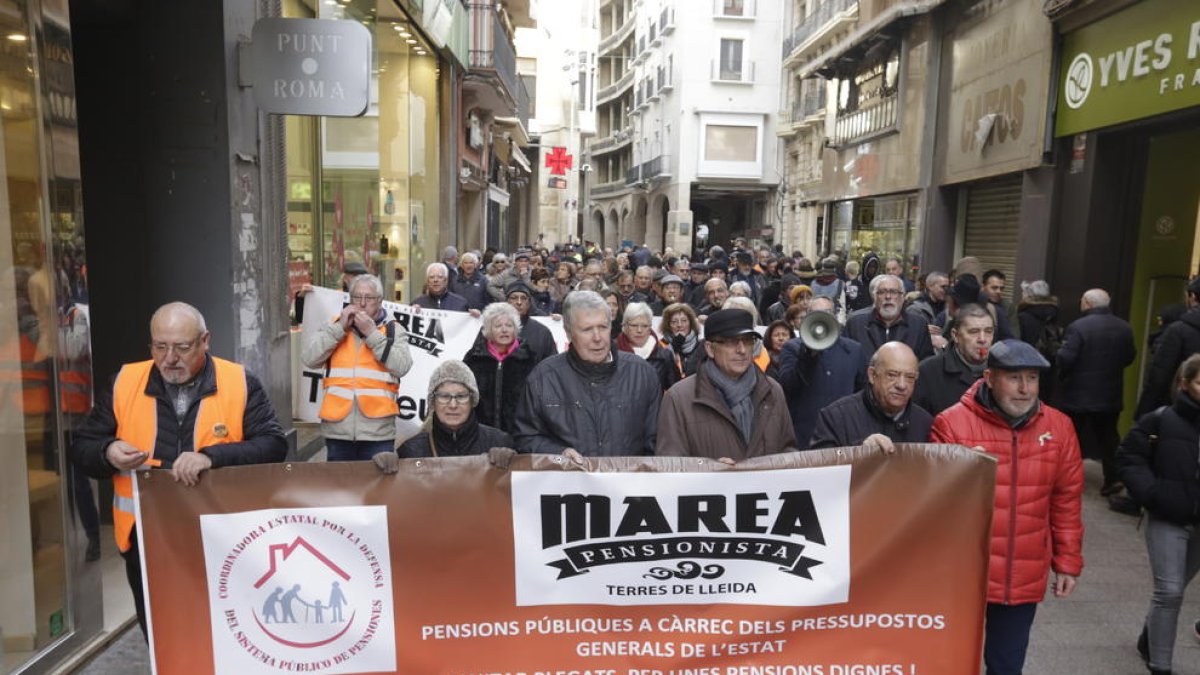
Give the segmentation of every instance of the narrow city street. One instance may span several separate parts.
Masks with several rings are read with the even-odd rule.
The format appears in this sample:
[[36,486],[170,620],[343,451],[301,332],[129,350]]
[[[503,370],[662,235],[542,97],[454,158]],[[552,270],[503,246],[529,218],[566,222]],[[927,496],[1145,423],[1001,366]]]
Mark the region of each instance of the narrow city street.
[[[1025,675],[1132,675],[1146,672],[1133,646],[1151,593],[1145,550],[1137,519],[1109,511],[1105,500],[1098,496],[1100,474],[1098,465],[1087,461],[1087,492],[1084,499],[1085,543],[1086,568],[1076,593],[1066,601],[1048,599],[1040,609],[1036,620]],[[125,632],[108,649],[79,671],[78,675],[131,675],[150,672],[147,651],[135,627]],[[1200,617],[1200,602],[1194,586],[1190,590],[1181,615],[1174,665],[1175,672],[1184,675],[1200,673],[1200,643],[1192,635],[1192,623]]]

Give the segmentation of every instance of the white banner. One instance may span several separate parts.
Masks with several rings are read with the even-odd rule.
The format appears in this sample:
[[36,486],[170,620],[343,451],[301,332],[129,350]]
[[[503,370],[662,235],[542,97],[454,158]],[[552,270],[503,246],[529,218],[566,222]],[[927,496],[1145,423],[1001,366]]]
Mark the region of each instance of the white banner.
[[[409,348],[413,361],[412,368],[401,380],[398,398],[397,439],[404,440],[416,434],[429,411],[427,397],[429,379],[437,365],[445,359],[462,359],[474,343],[481,326],[480,320],[466,313],[412,307],[406,304],[384,301],[383,308],[407,331]],[[305,296],[304,320],[301,331],[301,348],[311,340],[321,325],[338,315],[348,300],[344,292],[317,288]],[[305,368],[302,363],[294,374],[293,385],[299,393],[294,418],[306,422],[320,422],[318,414],[323,396],[324,369]],[[560,351],[566,349],[567,339],[560,320],[544,317],[534,318],[549,328]]]

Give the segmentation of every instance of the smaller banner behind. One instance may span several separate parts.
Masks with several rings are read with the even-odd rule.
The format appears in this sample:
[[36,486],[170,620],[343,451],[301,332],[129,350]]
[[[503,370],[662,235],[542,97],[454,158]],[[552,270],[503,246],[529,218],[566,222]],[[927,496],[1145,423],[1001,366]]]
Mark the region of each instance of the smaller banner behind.
[[[413,367],[401,380],[398,401],[400,413],[397,419],[397,439],[406,439],[417,433],[428,412],[428,381],[434,369],[444,359],[463,359],[480,332],[480,320],[467,313],[415,308],[410,305],[384,301],[383,308],[407,331],[409,349],[413,359]],[[329,322],[339,314],[347,301],[345,293],[319,287],[305,297],[305,308],[301,334],[301,348],[310,340],[322,323]],[[293,412],[293,418],[307,422],[320,422],[318,413],[323,397],[324,368],[307,368],[302,363],[293,378],[293,386],[299,393],[297,407]],[[566,349],[567,339],[561,321],[546,317],[534,317],[549,328],[560,351]]]
[[509,469],[494,468],[485,456],[403,461],[397,475],[381,475],[371,463],[261,465],[207,471],[196,488],[184,487],[159,470],[136,475],[153,662],[157,673],[522,673],[858,675],[958,675],[979,671],[995,462],[958,446],[904,446],[891,458],[848,448],[771,456],[732,467],[696,458],[612,458],[597,461],[586,471],[552,455],[517,455]]

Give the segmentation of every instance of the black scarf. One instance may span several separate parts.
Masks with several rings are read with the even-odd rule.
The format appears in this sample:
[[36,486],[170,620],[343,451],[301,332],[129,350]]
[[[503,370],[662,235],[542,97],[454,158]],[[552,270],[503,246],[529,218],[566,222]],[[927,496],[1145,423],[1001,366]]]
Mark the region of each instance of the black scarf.
[[617,356],[613,353],[611,360],[603,363],[593,363],[585,361],[577,356],[574,350],[568,349],[567,354],[567,360],[573,370],[590,383],[602,383],[607,381],[615,374],[617,367]]
[[473,409],[468,418],[458,430],[450,430],[434,415],[434,422],[430,434],[431,449],[433,456],[459,456],[474,454],[474,450],[479,434],[479,424]]

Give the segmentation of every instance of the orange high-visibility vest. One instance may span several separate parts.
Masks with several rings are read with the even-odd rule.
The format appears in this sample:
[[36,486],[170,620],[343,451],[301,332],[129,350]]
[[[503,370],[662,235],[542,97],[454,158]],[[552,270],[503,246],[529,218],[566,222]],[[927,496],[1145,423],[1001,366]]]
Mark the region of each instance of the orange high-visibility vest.
[[36,361],[36,344],[22,332],[19,337],[19,351],[21,366],[22,396],[23,413],[27,415],[43,415],[49,412],[51,408],[51,375],[47,368],[49,361],[41,362]]
[[[335,422],[345,419],[356,401],[361,412],[367,417],[378,418],[399,415],[397,399],[400,384],[385,365],[379,362],[363,339],[356,348],[354,340],[348,333],[330,356],[326,375],[323,379],[324,398],[318,415],[323,421]],[[378,327],[380,333],[386,336],[388,321]]]
[[[71,359],[60,369],[58,378],[59,384],[59,395],[60,405],[63,412],[75,414],[85,414],[92,406],[91,375],[89,359],[84,358]],[[78,310],[73,305],[64,318],[64,327],[70,327],[73,323]]]
[[[214,445],[243,441],[243,420],[248,393],[245,370],[241,365],[213,357],[217,392],[201,398],[194,425],[193,446],[194,451]],[[152,465],[156,441],[158,415],[156,398],[144,393],[154,367],[153,360],[124,365],[114,382],[113,409],[117,424],[117,438],[149,454],[146,465]],[[130,534],[135,523],[132,472],[125,471],[113,476],[114,492],[113,510],[114,534],[119,549],[124,552],[130,548]]]
[[770,353],[764,345],[760,351],[759,355],[754,358],[754,362],[761,371],[765,373],[771,362]]

